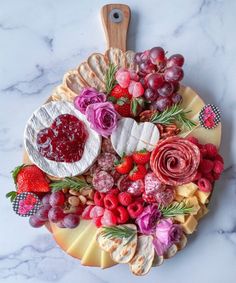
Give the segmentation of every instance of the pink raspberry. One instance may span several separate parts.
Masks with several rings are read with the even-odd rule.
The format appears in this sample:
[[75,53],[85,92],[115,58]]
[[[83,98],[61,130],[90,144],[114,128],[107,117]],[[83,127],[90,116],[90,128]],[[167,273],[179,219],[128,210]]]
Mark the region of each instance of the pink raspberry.
[[90,206],[87,206],[84,210],[82,214],[82,219],[88,220],[91,219],[90,214],[91,211],[94,206],[92,205],[88,205]]
[[210,158],[215,158],[215,156],[216,156],[218,152],[216,146],[212,144],[208,143],[209,144],[205,144],[204,147],[204,148],[207,152],[207,156]]
[[199,179],[197,183],[199,190],[203,191],[204,192],[211,192],[212,190],[212,185],[209,180],[206,179],[206,178],[203,178]]
[[200,163],[200,164],[199,168],[202,173],[206,174],[212,171],[214,166],[214,165],[213,161],[212,161],[208,159],[203,159]]
[[117,221],[117,218],[113,212],[107,209],[105,209],[104,213],[101,219],[101,224],[104,226],[112,226],[116,225]]
[[114,210],[118,205],[118,199],[117,195],[113,194],[114,193],[111,193],[107,194],[104,198],[104,204],[105,208],[109,209],[110,210]]
[[224,165],[224,161],[223,157],[219,154],[217,154],[215,158],[215,160],[221,161]]
[[122,204],[123,206],[127,206],[132,203],[133,199],[132,195],[130,193],[126,192],[121,192],[120,194],[119,192],[118,199],[121,205]]
[[144,208],[142,204],[140,202],[134,201],[136,202],[131,203],[127,208],[129,214],[131,218],[135,219],[136,218],[142,213]]
[[94,197],[94,201],[95,205],[99,206],[104,207],[104,201],[105,193],[101,193],[97,191],[95,191]]
[[125,224],[129,219],[129,215],[126,209],[127,208],[121,207],[123,206],[118,206],[114,212],[116,214],[117,218],[117,223],[120,224]]
[[194,180],[192,181],[196,181],[199,180],[202,176],[202,174],[199,170],[195,176]]
[[90,211],[90,218],[96,218],[102,216],[104,213],[104,208],[99,206],[94,206]]
[[142,196],[143,200],[147,203],[152,204],[150,203],[155,203],[156,201],[156,197],[153,195],[149,194],[149,195],[145,193],[143,193]]
[[191,136],[187,138],[187,140],[198,146],[199,144],[198,139],[192,136]]
[[129,71],[124,69],[119,69],[121,70],[118,70],[115,77],[116,77],[116,80],[121,87],[124,88],[128,88],[128,87],[130,83],[130,75]]
[[221,174],[222,173],[224,169],[224,165],[221,161],[217,160],[215,160],[214,164],[214,168],[213,169],[214,173],[219,174]]
[[214,180],[218,180],[220,178],[221,174],[220,174],[213,172],[213,176]]
[[203,177],[209,180],[211,184],[212,183],[213,183],[215,179],[213,175],[213,172],[209,172],[209,173],[203,175],[202,177]]

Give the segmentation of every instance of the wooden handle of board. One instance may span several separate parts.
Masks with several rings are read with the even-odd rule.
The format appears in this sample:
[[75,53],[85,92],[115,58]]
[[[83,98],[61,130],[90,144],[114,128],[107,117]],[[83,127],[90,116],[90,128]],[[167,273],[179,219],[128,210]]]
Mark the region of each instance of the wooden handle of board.
[[107,42],[107,48],[114,47],[119,48],[124,51],[126,51],[126,47],[127,35],[129,25],[131,14],[131,12],[129,6],[122,4],[108,4],[104,6],[103,6],[101,10],[101,16]]

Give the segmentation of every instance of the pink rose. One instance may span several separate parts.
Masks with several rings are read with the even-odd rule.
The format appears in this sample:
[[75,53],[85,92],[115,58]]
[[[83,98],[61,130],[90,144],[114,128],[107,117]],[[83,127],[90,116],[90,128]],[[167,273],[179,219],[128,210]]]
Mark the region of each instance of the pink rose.
[[114,105],[110,102],[103,102],[99,103],[91,104],[87,107],[85,114],[87,118],[87,119],[91,124],[91,128],[104,137],[108,138],[107,137],[112,134],[112,132],[116,129],[119,116],[119,115],[115,110]]
[[85,88],[81,91],[80,95],[76,96],[74,100],[74,104],[75,108],[79,110],[81,113],[85,114],[87,107],[91,104],[102,102],[105,102],[106,100],[106,95],[103,93],[99,93],[96,89],[92,88]]

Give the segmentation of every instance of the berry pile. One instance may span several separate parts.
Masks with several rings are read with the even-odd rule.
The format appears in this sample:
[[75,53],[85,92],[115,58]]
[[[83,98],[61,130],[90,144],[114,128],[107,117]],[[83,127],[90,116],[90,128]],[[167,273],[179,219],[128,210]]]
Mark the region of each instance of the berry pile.
[[145,89],[144,96],[146,100],[150,103],[150,108],[154,110],[163,111],[172,105],[181,101],[181,96],[178,92],[179,88],[179,82],[183,79],[184,73],[182,67],[184,63],[184,57],[179,54],[175,54],[167,58],[164,49],[160,47],[155,47],[140,53],[136,53],[135,60],[139,68],[138,74],[143,87]]
[[219,179],[222,172],[223,172],[224,168],[224,162],[222,157],[218,152],[216,146],[212,144],[207,144],[203,145],[199,143],[197,139],[194,137],[190,137],[187,139],[199,147],[201,154],[201,159],[197,174],[195,178],[195,181],[201,191],[207,192],[211,192],[213,188],[213,185],[214,181]]

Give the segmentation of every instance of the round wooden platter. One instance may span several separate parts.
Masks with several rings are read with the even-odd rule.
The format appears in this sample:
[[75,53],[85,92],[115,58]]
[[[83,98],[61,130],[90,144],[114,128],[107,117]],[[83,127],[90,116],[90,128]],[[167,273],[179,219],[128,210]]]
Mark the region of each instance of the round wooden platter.
[[[78,95],[81,89],[88,86],[96,87],[101,91],[103,90],[105,73],[109,63],[116,63],[118,67],[135,68],[133,61],[134,51],[126,51],[126,43],[127,35],[131,14],[129,6],[120,4],[108,4],[103,7],[101,11],[102,21],[107,41],[108,50],[104,54],[95,53],[90,56],[87,61],[80,64],[77,68],[66,73],[63,80],[62,84],[57,87],[49,98],[46,103],[53,100],[64,100],[73,101],[74,96]],[[98,266],[102,268],[110,267],[117,264],[111,260],[110,255],[100,249],[96,241],[96,235],[97,229],[91,220],[81,220],[80,225],[74,229],[64,229],[58,228],[55,224],[51,224],[46,225],[47,229],[52,232],[55,239],[59,246],[67,253],[74,257],[81,259],[81,264],[91,266]],[[191,135],[197,137],[201,143],[214,143],[219,149],[221,138],[221,124],[211,130],[207,130],[199,125],[198,116],[200,111],[205,104],[202,98],[194,90],[187,86],[181,86],[180,93],[183,98],[182,107],[187,110],[192,110],[188,114],[188,118],[196,122],[197,125],[191,132],[187,131],[181,132],[180,136],[185,137]],[[32,163],[24,150],[23,163],[28,164]]]

